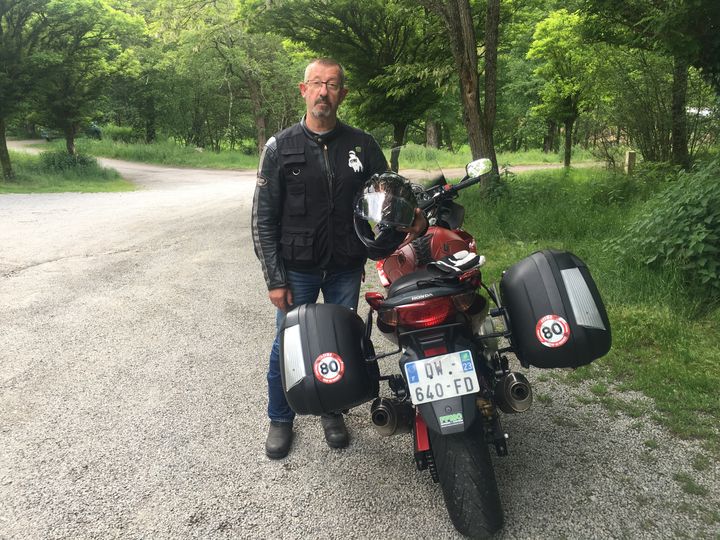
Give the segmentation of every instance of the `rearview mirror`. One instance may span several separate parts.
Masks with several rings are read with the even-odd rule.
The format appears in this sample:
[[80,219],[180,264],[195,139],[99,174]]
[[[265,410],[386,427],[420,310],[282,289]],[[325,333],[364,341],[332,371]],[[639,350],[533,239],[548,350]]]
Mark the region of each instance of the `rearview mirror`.
[[466,171],[468,178],[475,178],[487,173],[492,170],[492,163],[490,159],[486,158],[475,160],[466,165]]

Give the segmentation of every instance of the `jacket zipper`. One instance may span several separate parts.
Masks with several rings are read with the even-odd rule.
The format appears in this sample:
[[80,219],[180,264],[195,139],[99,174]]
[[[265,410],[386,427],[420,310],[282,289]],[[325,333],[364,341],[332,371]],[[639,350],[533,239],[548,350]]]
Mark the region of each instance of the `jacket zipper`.
[[325,162],[327,174],[328,186],[329,208],[331,214],[334,208],[333,187],[333,173],[330,164],[327,144],[323,144],[323,151]]

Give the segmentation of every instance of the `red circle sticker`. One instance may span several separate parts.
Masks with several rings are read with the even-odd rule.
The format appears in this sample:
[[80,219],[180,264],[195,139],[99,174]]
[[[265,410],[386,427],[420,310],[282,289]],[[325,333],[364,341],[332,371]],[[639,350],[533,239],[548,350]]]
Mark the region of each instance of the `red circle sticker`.
[[552,314],[545,316],[538,321],[536,327],[536,336],[542,345],[553,348],[562,346],[567,342],[570,336],[570,329],[569,325],[565,319],[557,315]]
[[343,377],[344,371],[344,363],[340,356],[335,353],[328,352],[322,354],[317,357],[314,363],[313,369],[316,379],[325,384],[332,384],[338,381]]

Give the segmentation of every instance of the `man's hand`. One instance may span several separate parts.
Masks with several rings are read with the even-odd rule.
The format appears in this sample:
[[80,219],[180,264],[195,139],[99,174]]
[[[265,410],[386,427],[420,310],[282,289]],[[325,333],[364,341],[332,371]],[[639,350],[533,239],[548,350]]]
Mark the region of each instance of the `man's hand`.
[[268,294],[271,302],[275,306],[282,311],[287,312],[289,308],[292,304],[293,299],[291,290],[286,287],[269,290]]
[[407,235],[399,247],[401,247],[411,242],[426,233],[429,225],[426,217],[422,209],[416,208],[413,222],[410,227],[399,229],[408,233]]

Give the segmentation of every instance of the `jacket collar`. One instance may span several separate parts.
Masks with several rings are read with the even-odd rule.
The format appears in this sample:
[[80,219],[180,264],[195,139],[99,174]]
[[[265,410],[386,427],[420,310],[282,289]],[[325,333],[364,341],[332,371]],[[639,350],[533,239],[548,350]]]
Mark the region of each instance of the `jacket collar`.
[[305,120],[306,116],[304,114],[301,119],[300,124],[306,136],[318,144],[328,143],[339,135],[345,127],[343,123],[337,120],[334,128],[330,131],[321,135],[315,133],[308,129]]

